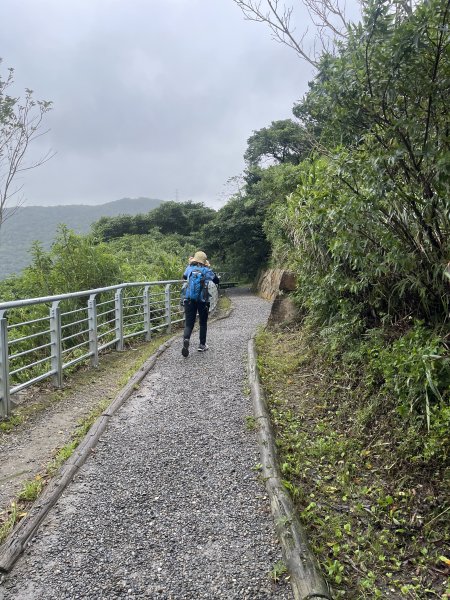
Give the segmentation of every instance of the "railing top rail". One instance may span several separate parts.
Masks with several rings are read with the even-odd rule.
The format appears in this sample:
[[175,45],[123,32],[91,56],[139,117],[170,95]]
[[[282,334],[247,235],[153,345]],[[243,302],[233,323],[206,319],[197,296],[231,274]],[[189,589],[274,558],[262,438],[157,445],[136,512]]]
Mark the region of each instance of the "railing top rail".
[[132,287],[154,286],[159,285],[180,283],[184,280],[178,279],[174,280],[169,280],[146,282],[136,282],[124,283],[106,287],[58,295],[25,299],[0,303],[0,311],[7,310],[13,308],[20,308],[36,304],[41,304],[64,300],[72,298],[77,298],[114,290]]

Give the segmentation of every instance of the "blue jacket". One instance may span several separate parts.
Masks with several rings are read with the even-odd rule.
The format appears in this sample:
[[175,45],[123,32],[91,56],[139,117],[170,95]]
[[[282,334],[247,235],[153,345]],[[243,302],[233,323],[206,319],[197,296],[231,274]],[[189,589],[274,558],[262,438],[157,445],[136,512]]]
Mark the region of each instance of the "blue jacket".
[[211,268],[195,263],[190,263],[187,267],[183,275],[183,279],[187,280],[189,276],[193,270],[200,270],[204,274],[206,282],[212,281],[213,283],[218,284],[220,280]]
[[[206,281],[212,281],[218,284],[219,280],[213,271],[208,267],[195,264],[191,264],[187,266],[182,278],[187,280],[190,274],[194,270],[201,270],[205,277]],[[213,281],[216,279],[218,281]]]

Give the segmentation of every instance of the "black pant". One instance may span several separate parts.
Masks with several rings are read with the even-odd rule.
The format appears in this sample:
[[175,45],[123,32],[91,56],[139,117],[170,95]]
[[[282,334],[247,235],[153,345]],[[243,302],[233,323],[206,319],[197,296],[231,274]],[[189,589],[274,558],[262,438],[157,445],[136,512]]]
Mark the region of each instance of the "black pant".
[[191,300],[186,300],[184,304],[185,318],[184,339],[190,339],[195,322],[197,313],[198,311],[200,326],[200,344],[206,344],[207,324],[209,309],[209,303],[202,302],[198,302]]

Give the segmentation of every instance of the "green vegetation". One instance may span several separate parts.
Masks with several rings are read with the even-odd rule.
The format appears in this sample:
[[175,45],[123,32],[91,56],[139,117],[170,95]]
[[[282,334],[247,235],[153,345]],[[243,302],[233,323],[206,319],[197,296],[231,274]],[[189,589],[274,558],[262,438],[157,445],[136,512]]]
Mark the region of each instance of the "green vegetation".
[[164,235],[170,235],[177,234],[184,237],[194,236],[198,235],[203,226],[209,223],[214,217],[215,213],[213,209],[206,207],[201,203],[194,203],[190,201],[183,203],[168,201],[146,214],[140,214],[135,216],[123,215],[111,218],[103,217],[91,227],[94,236],[103,241],[107,241],[129,235],[147,234],[155,229]]
[[121,283],[127,281],[177,279],[184,266],[187,249],[180,240],[169,238],[165,238],[157,232],[151,236],[126,236],[110,243],[97,243],[89,236],[78,236],[63,226],[59,230],[58,235],[50,251],[46,253],[36,245],[33,250],[33,264],[23,273],[22,282],[35,290],[41,287],[40,294],[49,294],[62,293],[78,289],[88,289]]
[[43,480],[41,475],[37,475],[34,480],[28,482],[23,486],[22,490],[19,494],[18,499],[19,501],[23,501],[32,502],[37,499],[43,488],[46,482]]
[[278,583],[281,578],[281,577],[287,573],[287,568],[283,561],[279,560],[281,561],[277,561],[274,566],[269,573],[269,577],[273,582]]
[[245,418],[245,425],[247,430],[250,431],[255,431],[257,428],[257,422],[254,416],[250,415],[247,415]]
[[350,371],[347,364],[331,362],[321,351],[322,341],[318,338],[311,344],[311,332],[301,329],[297,331],[261,332],[258,337],[259,368],[276,430],[282,476],[294,502],[324,572],[333,588],[333,597],[360,600],[378,598],[447,598],[450,591],[448,544],[450,525],[448,504],[450,475],[448,467],[441,458],[428,459],[430,437],[421,433],[412,414],[407,418],[398,412],[395,395],[380,388],[378,382],[370,380],[371,365],[357,373]]
[[[120,355],[116,353],[111,353],[102,361],[95,374],[99,393],[91,388],[90,392],[93,407],[89,413],[79,421],[70,438],[64,445],[56,450],[52,459],[43,471],[29,481],[25,482],[17,497],[6,510],[0,513],[0,544],[4,541],[17,523],[25,516],[30,506],[38,497],[52,478],[56,475],[63,464],[74,452],[92,425],[110,403],[114,397],[120,390],[162,343],[168,340],[172,335],[159,335],[145,344],[138,345],[133,348],[134,352]],[[9,424],[9,429],[2,428],[6,436],[12,428],[22,426],[37,413],[69,397],[74,397],[78,394],[86,393],[86,388],[92,380],[92,372],[88,367],[72,375],[64,389],[51,391],[38,401],[28,403],[18,408],[16,414],[1,424]],[[118,369],[119,362],[122,370]]]
[[20,519],[24,517],[27,513],[18,509],[16,502],[12,502],[8,510],[0,513],[0,517],[2,520],[0,527],[0,544],[4,541],[12,530],[14,526]]
[[2,223],[0,231],[0,280],[15,273],[19,274],[32,260],[30,250],[33,242],[38,241],[42,246],[44,250],[48,251],[56,235],[58,226],[63,223],[78,234],[87,234],[92,224],[102,217],[112,217],[123,214],[131,216],[146,212],[159,205],[162,201],[145,198],[123,198],[123,199],[99,205],[75,205],[46,207],[42,206],[23,206],[16,210]]
[[[299,282],[293,295],[302,321],[288,330],[260,334],[261,372],[270,401],[282,459],[282,473],[337,598],[446,598],[450,595],[448,543],[450,536],[450,344],[448,320],[450,305],[449,265],[450,255],[450,145],[448,113],[448,83],[450,79],[450,3],[442,0],[415,3],[413,10],[390,1],[364,2],[362,22],[351,26],[333,55],[323,54],[307,95],[293,108],[298,128],[273,124],[248,141],[245,203],[258,199],[273,266],[293,269]],[[262,165],[270,157],[270,167]]]
[[447,95],[450,73],[449,4],[440,0],[417,4],[412,13],[399,14],[389,2],[367,2],[362,23],[352,27],[337,56],[323,56],[317,75],[303,101],[293,108],[307,136],[317,144],[308,157],[296,167],[296,186],[288,196],[271,204],[264,227],[272,244],[273,264],[292,267],[299,277],[296,300],[304,316],[304,326],[312,335],[316,346],[329,363],[360,379],[362,373],[367,383],[383,392],[409,425],[419,432],[422,440],[420,455],[424,461],[447,461],[449,455],[450,399],[450,360],[448,330],[450,287],[444,274],[450,255],[449,180],[450,145]]
[[282,471],[323,566],[339,598],[447,598],[450,594],[448,553],[450,478],[450,133],[448,100],[450,75],[450,0],[420,0],[413,5],[392,0],[369,0],[363,3],[362,22],[350,25],[332,53],[318,57],[316,74],[305,97],[293,107],[293,119],[273,122],[250,137],[245,157],[247,167],[237,191],[218,212],[196,203],[167,203],[145,215],[101,219],[85,237],[62,227],[51,250],[34,245],[32,265],[20,276],[1,283],[0,295],[5,299],[101,286],[126,280],[178,278],[190,254],[201,246],[216,268],[248,281],[267,265],[291,269],[297,274],[298,286],[293,295],[302,321],[285,332],[260,334],[261,374],[269,394],[282,457]]

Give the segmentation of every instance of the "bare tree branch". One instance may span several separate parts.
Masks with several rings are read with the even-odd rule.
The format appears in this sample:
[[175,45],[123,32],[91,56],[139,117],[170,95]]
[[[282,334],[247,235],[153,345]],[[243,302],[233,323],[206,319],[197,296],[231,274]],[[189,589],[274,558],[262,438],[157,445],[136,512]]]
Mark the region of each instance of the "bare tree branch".
[[277,0],[233,0],[243,13],[247,20],[265,23],[270,29],[275,40],[286,45],[291,48],[303,59],[317,69],[320,53],[327,52],[332,52],[336,41],[346,37],[349,23],[346,17],[346,9],[344,0],[300,0],[307,10],[312,24],[316,31],[314,47],[319,40],[322,52],[312,51],[305,48],[304,40],[308,32],[308,27],[299,35],[295,33],[295,28],[292,24],[293,7],[282,4]]
[[0,227],[4,220],[12,215],[15,210],[7,209],[7,202],[22,190],[22,185],[16,184],[18,175],[35,168],[47,162],[55,154],[50,151],[40,158],[30,163],[24,162],[30,144],[48,131],[41,131],[41,126],[44,116],[51,108],[51,102],[34,100],[33,91],[29,89],[25,90],[25,96],[23,100],[8,94],[8,89],[13,83],[13,69],[9,69],[8,77],[4,80],[0,79]]

